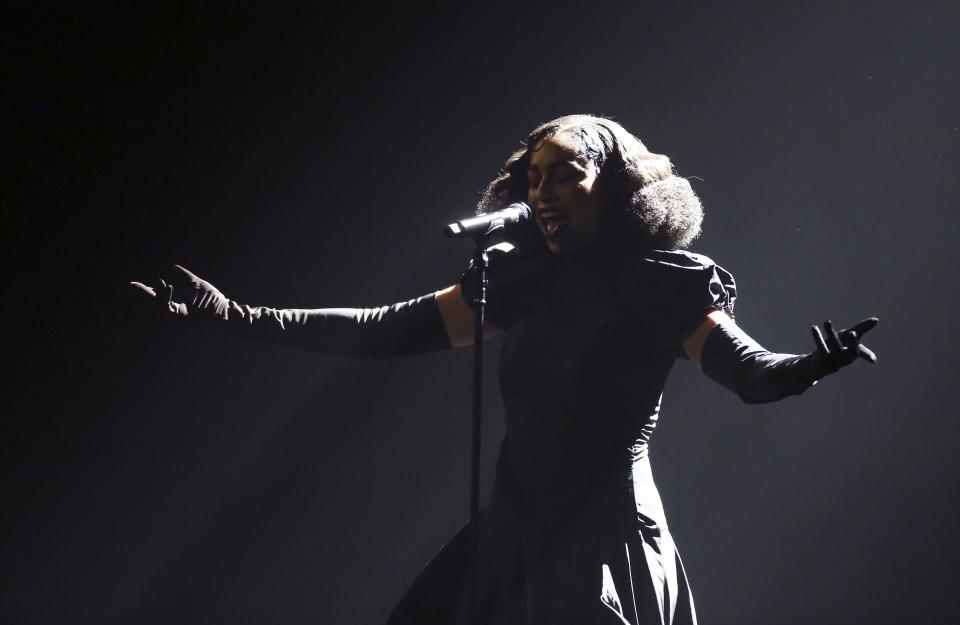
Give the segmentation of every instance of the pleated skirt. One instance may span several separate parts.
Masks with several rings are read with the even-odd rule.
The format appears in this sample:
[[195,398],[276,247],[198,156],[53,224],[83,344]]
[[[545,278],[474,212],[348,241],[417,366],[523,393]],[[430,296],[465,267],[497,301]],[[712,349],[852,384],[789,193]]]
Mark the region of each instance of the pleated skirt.
[[[468,524],[450,540],[418,576],[389,617],[388,625],[696,625],[696,614],[684,568],[665,521],[646,457],[634,463],[626,478],[607,480],[576,505],[557,506],[558,514],[531,514],[510,503],[511,495],[498,483],[476,529]],[[479,553],[474,614],[469,614],[471,532],[479,531]]]

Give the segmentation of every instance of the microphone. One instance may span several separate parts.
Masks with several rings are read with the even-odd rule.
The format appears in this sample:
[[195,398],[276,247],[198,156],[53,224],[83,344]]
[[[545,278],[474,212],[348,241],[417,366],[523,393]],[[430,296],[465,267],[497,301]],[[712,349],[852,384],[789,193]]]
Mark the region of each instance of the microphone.
[[504,209],[494,212],[464,219],[447,225],[444,229],[445,236],[452,238],[461,238],[488,235],[495,231],[503,228],[509,224],[515,224],[523,222],[530,218],[531,211],[527,203],[520,202],[511,204]]

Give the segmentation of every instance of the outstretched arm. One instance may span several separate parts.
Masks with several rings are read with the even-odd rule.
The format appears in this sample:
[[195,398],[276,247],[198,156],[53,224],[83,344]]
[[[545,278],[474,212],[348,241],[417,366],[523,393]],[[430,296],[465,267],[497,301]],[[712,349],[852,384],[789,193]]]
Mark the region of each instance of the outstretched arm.
[[[177,316],[197,319],[227,328],[237,334],[324,352],[376,358],[420,353],[464,345],[461,333],[464,325],[471,327],[473,313],[455,292],[456,299],[450,293],[454,287],[405,302],[371,309],[343,308],[303,309],[280,309],[242,305],[228,298],[210,283],[200,278],[181,266],[173,266],[165,279],[156,280],[153,287],[137,282],[130,283],[162,309]],[[469,313],[469,319],[463,321],[464,312],[457,303]]]
[[799,395],[819,380],[860,358],[873,363],[877,361],[876,355],[860,342],[863,335],[879,323],[876,318],[865,319],[849,329],[836,332],[830,321],[824,323],[825,334],[815,325],[812,329],[816,350],[808,354],[799,355],[771,353],[750,337],[723,311],[713,311],[685,340],[683,346],[686,353],[708,376],[735,393],[748,403],[759,403],[775,401],[791,395]]

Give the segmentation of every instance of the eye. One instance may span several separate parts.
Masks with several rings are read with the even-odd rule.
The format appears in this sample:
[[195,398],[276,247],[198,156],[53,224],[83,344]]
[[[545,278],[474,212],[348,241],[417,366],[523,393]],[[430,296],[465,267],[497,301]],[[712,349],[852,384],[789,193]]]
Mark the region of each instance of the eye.
[[563,168],[557,172],[556,179],[558,183],[564,183],[577,182],[583,178],[583,173],[580,171],[573,168]]
[[528,178],[528,182],[529,188],[534,188],[539,186],[540,180],[540,176],[531,174]]

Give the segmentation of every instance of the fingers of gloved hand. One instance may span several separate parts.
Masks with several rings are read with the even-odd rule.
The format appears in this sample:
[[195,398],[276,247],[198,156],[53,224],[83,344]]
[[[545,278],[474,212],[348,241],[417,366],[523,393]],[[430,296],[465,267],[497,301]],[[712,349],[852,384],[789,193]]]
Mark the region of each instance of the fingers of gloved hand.
[[165,316],[171,312],[180,315],[186,314],[185,311],[180,309],[183,305],[172,301],[173,293],[173,287],[164,280],[158,279],[153,282],[151,286],[141,282],[133,281],[129,283],[132,287],[154,306],[156,310]]
[[176,265],[168,268],[162,275],[163,279],[174,288],[178,299],[182,299],[187,295],[184,295],[195,288],[197,279],[193,274],[188,272],[182,268]]
[[182,274],[191,279],[197,279],[198,277],[190,271],[184,267],[178,264],[171,265],[171,271],[178,272]]
[[158,305],[166,306],[172,296],[172,288],[164,279],[158,279],[153,282],[152,288],[155,292]]
[[858,348],[859,344],[859,338],[856,332],[849,330],[844,330],[837,335],[842,348],[834,355],[837,366],[845,366],[856,360],[859,354]]
[[829,356],[829,351],[819,327],[816,325],[810,327],[816,347],[819,354],[825,357]]
[[857,344],[857,356],[874,364],[877,364],[878,359],[875,353],[864,345],[862,344]]
[[843,348],[843,346],[838,335],[838,334],[833,326],[832,321],[828,320],[824,322],[824,327],[826,332],[825,337],[828,348],[831,353],[839,353]]
[[856,332],[858,337],[862,337],[869,331],[879,323],[879,319],[875,317],[871,317],[863,320],[854,325],[850,330]]
[[179,308],[179,304],[174,301],[174,286],[163,279],[156,279],[154,286],[157,296],[156,298],[158,306],[167,311],[177,314],[182,314]]
[[838,335],[840,344],[843,349],[854,348],[859,342],[859,335],[853,330],[843,330]]
[[200,277],[194,274],[183,266],[177,264],[170,267],[168,274],[170,277],[185,284],[189,284],[195,287],[199,287],[203,281]]
[[143,283],[136,281],[131,281],[129,284],[139,293],[150,300],[151,302],[155,302],[156,298],[156,291],[152,288]]
[[201,300],[205,298],[210,294],[218,291],[214,285],[193,273],[184,267],[179,265],[172,265],[167,274],[174,283],[184,292],[180,297],[184,300],[189,300],[191,307],[199,305]]

